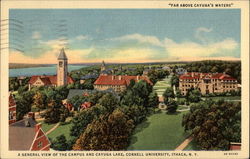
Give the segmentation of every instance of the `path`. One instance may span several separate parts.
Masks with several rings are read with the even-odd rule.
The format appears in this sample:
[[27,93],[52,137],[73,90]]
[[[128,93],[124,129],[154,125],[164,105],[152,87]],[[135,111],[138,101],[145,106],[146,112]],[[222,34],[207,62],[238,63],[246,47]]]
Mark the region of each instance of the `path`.
[[47,135],[56,129],[60,124],[60,122],[58,122],[55,126],[45,133]]
[[175,150],[179,151],[177,150],[183,150],[193,139],[193,137],[191,136],[189,137],[182,142]]

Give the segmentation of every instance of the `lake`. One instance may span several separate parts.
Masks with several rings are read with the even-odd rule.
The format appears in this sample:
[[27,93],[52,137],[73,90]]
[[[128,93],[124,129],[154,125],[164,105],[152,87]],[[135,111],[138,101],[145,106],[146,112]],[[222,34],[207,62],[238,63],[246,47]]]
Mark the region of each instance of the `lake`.
[[[40,75],[55,75],[56,73],[56,65],[52,65],[54,66],[44,67],[37,67],[23,68],[13,69],[9,69],[9,77],[27,76]],[[68,65],[68,72],[82,68],[87,67],[89,66],[79,65]]]

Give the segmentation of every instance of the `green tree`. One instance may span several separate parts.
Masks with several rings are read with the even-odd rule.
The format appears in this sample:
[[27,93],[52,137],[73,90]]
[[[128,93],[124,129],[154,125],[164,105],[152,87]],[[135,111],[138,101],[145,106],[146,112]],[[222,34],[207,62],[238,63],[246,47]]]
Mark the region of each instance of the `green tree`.
[[241,120],[241,106],[240,102],[226,102],[222,100],[216,101],[207,100],[199,103],[193,104],[191,105],[190,112],[184,115],[183,116],[182,124],[184,127],[185,131],[190,131],[194,137],[194,139],[202,149],[209,150],[229,150],[229,142],[241,142],[241,130],[240,126]]
[[187,94],[187,101],[195,103],[201,101],[201,92],[197,89],[193,89],[195,90],[189,90]]
[[60,121],[61,117],[62,109],[61,111],[61,106],[59,102],[52,99],[48,104],[48,108],[49,107],[46,111],[43,116],[45,119],[44,121],[47,123],[56,123]]
[[111,93],[107,93],[101,97],[98,101],[99,104],[107,108],[107,109],[113,111],[111,110],[115,110],[113,109],[118,106],[119,102],[117,98],[112,94]]
[[73,150],[125,150],[129,143],[129,137],[131,134],[134,127],[133,122],[133,120],[129,120],[125,114],[121,111],[119,109],[115,109],[110,115],[106,114],[107,115],[101,115],[99,119],[94,120],[91,124],[88,125],[86,129],[83,133],[78,139],[73,147]]
[[17,120],[18,120],[22,119],[24,115],[31,111],[31,109],[34,93],[33,91],[27,91],[29,92],[25,92],[21,94],[17,94],[15,97],[17,108]]
[[59,135],[61,136],[57,136],[55,140],[52,141],[51,146],[54,150],[63,151],[68,150],[69,149],[69,145],[68,144],[65,136],[63,135]]
[[175,98],[174,92],[172,87],[167,87],[163,94],[164,99],[164,103],[167,105],[169,102],[171,98]]
[[178,106],[175,100],[171,99],[170,100],[168,103],[167,108],[168,113],[170,113],[171,114],[176,112]]
[[173,75],[170,80],[171,86],[173,87],[174,85],[177,89],[179,86],[179,77],[177,75]]
[[87,125],[91,123],[94,119],[98,118],[100,115],[108,112],[106,108],[104,106],[98,105],[96,105],[88,109],[85,109],[75,116],[72,121],[72,126],[70,130],[70,135],[75,137],[78,138],[81,133],[82,132],[86,129]]
[[45,103],[43,102],[47,101],[45,99],[45,95],[43,94],[39,91],[38,92],[37,91],[33,97],[33,102],[32,107],[37,108],[38,108],[39,112],[41,111],[39,110],[45,109]]
[[159,104],[159,98],[156,92],[151,92],[149,96],[148,105],[148,107],[152,107],[153,108],[158,106]]

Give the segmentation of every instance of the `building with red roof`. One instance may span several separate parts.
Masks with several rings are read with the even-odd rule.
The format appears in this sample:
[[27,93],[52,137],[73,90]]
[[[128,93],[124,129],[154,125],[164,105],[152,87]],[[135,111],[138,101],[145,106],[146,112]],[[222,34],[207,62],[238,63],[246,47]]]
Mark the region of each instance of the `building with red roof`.
[[29,82],[28,81],[30,91],[31,87],[50,86],[55,86],[53,87],[60,86],[61,86],[74,83],[73,79],[69,76],[67,75],[68,73],[68,59],[65,53],[64,49],[62,49],[57,59],[58,62],[57,67],[57,75],[48,75],[44,76],[40,75],[36,76],[32,76]]
[[15,123],[16,121],[16,103],[12,94],[10,92],[9,95],[9,124]]
[[153,85],[153,84],[149,79],[147,76],[133,76],[121,75],[117,76],[113,75],[100,75],[96,81],[94,83],[94,88],[98,90],[107,90],[111,88],[112,89],[116,92],[118,93],[124,91],[130,83],[131,80],[135,80],[133,81],[137,82],[141,80],[143,80],[145,81],[151,85]]
[[192,72],[188,72],[180,76],[179,77],[179,88],[182,94],[182,95],[186,95],[188,90],[192,88],[195,88],[200,90],[203,95],[205,94],[216,93],[221,93],[225,92],[234,91],[238,90],[238,83],[236,79],[224,73],[206,73]]

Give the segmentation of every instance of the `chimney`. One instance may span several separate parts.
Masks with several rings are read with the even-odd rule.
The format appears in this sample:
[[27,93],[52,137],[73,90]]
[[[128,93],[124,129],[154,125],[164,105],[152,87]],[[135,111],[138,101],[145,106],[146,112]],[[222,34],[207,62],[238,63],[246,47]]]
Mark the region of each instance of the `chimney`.
[[194,77],[194,72],[193,73],[192,71],[191,76]]
[[136,79],[139,80],[139,75],[138,76],[137,74]]
[[35,113],[33,112],[29,112],[28,114],[28,118],[36,119],[35,118]]
[[120,79],[121,81],[122,77],[121,75],[117,76],[119,77],[119,81]]
[[204,77],[203,76],[203,73],[200,73],[200,78]]
[[25,118],[24,125],[25,123],[25,127],[30,127],[31,126],[28,118]]
[[39,123],[35,125],[35,132],[38,132],[42,125],[43,124]]

